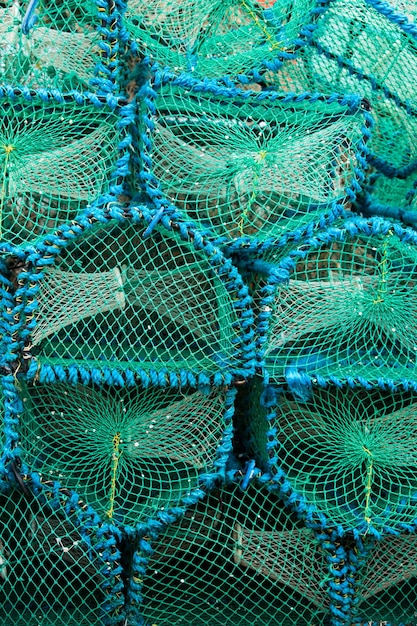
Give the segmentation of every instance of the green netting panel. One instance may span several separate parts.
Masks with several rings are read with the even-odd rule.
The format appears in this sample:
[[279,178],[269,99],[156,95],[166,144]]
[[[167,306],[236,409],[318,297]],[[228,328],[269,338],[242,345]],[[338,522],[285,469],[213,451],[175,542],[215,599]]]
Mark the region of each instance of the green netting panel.
[[[146,576],[136,572],[129,598],[134,599],[133,587],[135,582],[143,601],[138,608],[147,625],[172,626],[183,624],[190,626],[222,626],[226,624],[237,626],[287,626],[323,625],[329,609],[325,580],[328,573],[327,565],[312,532],[304,527],[286,510],[276,496],[263,489],[252,487],[245,493],[238,488],[228,487],[208,497],[167,529],[153,545],[154,552],[149,561]],[[128,624],[137,624],[133,618]]]
[[131,0],[126,15],[126,26],[140,52],[149,56],[163,66],[168,66],[177,71],[190,71],[202,76],[214,78],[229,75],[248,74],[274,62],[279,52],[289,50],[304,24],[311,21],[310,12],[315,4],[314,0],[279,1],[257,0],[186,0],[179,3],[174,0]]
[[357,608],[355,612],[356,616],[352,621],[355,625],[374,623],[378,624],[387,623],[391,626],[408,625],[415,625],[416,617],[417,585],[417,570],[416,566],[417,546],[417,536],[413,534],[406,534],[398,536],[387,537],[375,545],[370,551],[367,562],[358,572],[358,585],[356,591]]
[[371,390],[330,387],[326,389],[314,388],[309,400],[303,401],[286,393],[277,396],[276,403],[270,402],[267,410],[261,406],[253,407],[249,429],[252,435],[251,446],[262,466],[274,476],[284,471],[293,491],[327,517],[330,524],[338,525],[346,530],[353,529],[364,535],[402,530],[403,525],[415,525],[417,521],[417,457],[416,453],[417,419],[417,394],[404,392],[391,393],[377,389]]
[[[16,0],[7,0],[0,5],[0,81],[37,88],[84,91],[92,86],[91,80],[97,77],[108,78],[107,72],[98,73],[98,68],[109,63],[115,41],[106,30],[98,30],[104,20],[109,22],[111,5],[104,10],[102,2],[100,12],[95,0],[45,0],[37,3],[35,10],[30,12],[29,3]],[[33,25],[26,26],[25,15],[37,19]]]
[[390,179],[380,174],[372,182],[368,187],[364,206],[361,202],[360,210],[367,215],[373,215],[377,214],[392,219],[400,220],[406,224],[415,227],[417,220],[417,175],[414,174],[405,179],[396,178]]
[[416,291],[417,248],[414,233],[378,219],[367,221],[358,219],[346,224],[346,228],[335,229],[319,236],[309,245],[295,249],[275,266],[274,271],[280,276],[274,298],[267,296],[262,305],[263,321],[259,324],[265,328],[265,318],[269,315],[269,328],[264,349],[265,364],[268,372],[274,379],[289,377],[298,371],[327,378],[334,377],[342,380],[350,377],[376,381],[381,377],[398,381],[402,379],[416,380],[417,331],[414,322]]
[[118,156],[118,146],[121,140],[118,124],[119,117],[107,107],[98,108],[86,99],[78,104],[71,98],[59,101],[35,95],[31,98],[15,95],[11,97],[4,96],[0,98],[0,113],[3,121],[0,130],[0,218],[1,238],[17,244],[29,241],[33,242],[40,236],[55,229],[58,224],[71,220],[91,202],[108,192]]
[[240,323],[243,296],[246,290],[237,273],[218,251],[209,263],[205,249],[197,251],[191,241],[182,241],[180,235],[160,229],[154,231],[151,238],[143,239],[144,225],[118,224],[113,221],[106,226],[99,226],[89,231],[62,251],[53,267],[48,266],[39,274],[37,304],[35,311],[36,325],[33,331],[33,353],[40,363],[67,367],[78,365],[86,368],[130,370],[137,372],[189,372],[200,374],[227,376],[236,371],[247,371],[248,365],[243,347],[244,339]]
[[119,623],[117,615],[122,603],[119,562],[120,554],[116,547],[116,539],[109,534],[100,532],[100,528],[91,523],[83,527],[75,510],[66,508],[67,495],[59,492],[51,486],[45,488],[42,495],[34,496],[31,488],[27,487],[27,495],[16,491],[0,495],[0,512],[2,522],[0,532],[0,577],[2,593],[0,600],[0,626],[101,626]]
[[[151,157],[153,164],[151,171],[166,198],[190,219],[213,232],[215,236],[231,239],[243,236],[264,240],[292,230],[304,224],[341,211],[341,206],[351,199],[362,176],[362,155],[366,121],[358,101],[304,95],[298,103],[295,97],[286,98],[275,93],[257,95],[247,93],[240,96],[233,91],[222,90],[221,95],[188,78],[186,89],[176,86],[176,80],[157,88],[152,112],[143,112],[150,118],[146,124],[153,128]],[[155,182],[146,170],[142,181],[149,194],[154,194]],[[144,155],[144,163],[149,163],[149,155]]]
[[200,474],[217,474],[224,466],[229,447],[219,449],[232,434],[225,392],[220,390],[209,394],[196,391],[182,391],[157,388],[124,390],[91,388],[83,385],[56,384],[48,385],[25,386],[22,391],[24,406],[20,429],[20,441],[24,463],[44,476],[59,481],[64,487],[73,489],[105,519],[124,524],[134,525],[159,512],[179,505],[183,499],[200,486]]

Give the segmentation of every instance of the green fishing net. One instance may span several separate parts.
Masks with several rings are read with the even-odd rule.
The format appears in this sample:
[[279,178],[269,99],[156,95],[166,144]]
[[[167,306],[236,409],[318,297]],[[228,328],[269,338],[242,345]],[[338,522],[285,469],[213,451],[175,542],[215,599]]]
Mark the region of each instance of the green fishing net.
[[328,566],[312,531],[307,529],[288,512],[276,496],[259,487],[251,486],[245,493],[235,487],[228,487],[217,491],[191,509],[177,522],[168,526],[165,532],[152,544],[153,552],[148,564],[145,576],[132,571],[132,584],[139,584],[143,600],[139,610],[146,623],[161,626],[174,626],[185,624],[191,626],[232,624],[236,626],[287,626],[323,625],[328,611],[327,582]]
[[33,242],[40,236],[55,229],[58,224],[71,220],[92,202],[108,191],[118,156],[119,135],[116,115],[106,107],[97,108],[86,99],[77,104],[71,97],[60,101],[36,96],[32,98],[14,95],[0,97],[0,113],[2,117],[0,132],[0,220],[1,238],[17,244],[29,241]]
[[394,393],[375,390],[336,388],[330,387],[326,389],[314,388],[309,400],[301,400],[288,394],[280,394],[268,412],[259,405],[252,409],[248,428],[252,449],[263,468],[274,475],[283,470],[293,490],[309,504],[314,505],[318,512],[325,514],[331,525],[336,525],[346,530],[355,529],[363,535],[373,532],[398,531],[403,527],[415,524],[417,495],[417,445],[417,396],[410,392]]
[[[415,592],[417,581],[416,554],[417,546],[416,535],[405,533],[397,536],[388,536],[372,546],[365,546],[369,554],[362,567],[357,568],[357,575],[356,588],[357,598],[355,604],[353,624],[367,624],[371,621],[377,624],[385,623],[392,624],[414,624],[416,617]],[[353,550],[350,559],[356,570],[359,554]]]
[[[0,4],[0,72],[1,82],[28,86],[34,88],[59,89],[64,92],[73,89],[84,91],[91,87],[90,82],[97,74],[96,69],[98,65],[106,62],[103,50],[104,35],[98,32],[97,28],[101,23],[98,5],[92,0],[70,0],[65,3],[59,0],[44,0],[38,3],[32,12],[29,7],[30,3],[17,0],[6,0]],[[25,16],[29,16],[29,25],[25,27]],[[32,26],[31,19],[37,19]],[[109,11],[102,8],[103,14]]]
[[[371,205],[372,212],[387,215],[384,206],[401,208],[407,200],[400,190],[403,179],[414,173],[417,156],[415,143],[417,102],[416,80],[417,72],[416,14],[414,5],[397,2],[392,4],[370,0],[336,0],[329,3],[318,19],[310,43],[299,52],[297,59],[286,62],[280,70],[269,77],[276,88],[299,93],[305,90],[332,93],[357,94],[368,100],[375,125],[369,145],[371,152],[369,161],[373,171],[381,172],[388,177],[387,188],[391,183],[397,188],[396,197],[382,197],[378,189],[373,189],[371,180],[365,198],[360,199],[363,206]],[[400,14],[394,17],[389,11],[396,11]]]
[[24,462],[45,477],[57,481],[64,487],[74,490],[104,518],[120,523],[134,525],[162,510],[174,507],[200,485],[199,476],[214,470],[226,430],[225,411],[225,393],[219,390],[208,393],[158,388],[122,390],[90,388],[82,385],[47,385],[25,386],[22,391],[24,412],[21,418],[20,436]]
[[182,241],[179,235],[157,228],[149,239],[143,239],[144,225],[120,224],[114,222],[93,227],[63,249],[54,266],[46,266],[37,278],[38,290],[34,312],[36,323],[32,338],[33,352],[39,363],[69,367],[77,364],[84,367],[129,369],[144,372],[157,371],[205,373],[211,375],[242,369],[242,354],[239,349],[242,338],[239,316],[239,297],[236,290],[239,283],[233,280],[231,267],[220,254],[210,262],[204,251],[195,249],[191,241]]
[[309,21],[309,15],[314,6],[313,0],[275,2],[268,0],[186,0],[179,3],[174,0],[132,0],[128,5],[125,22],[138,50],[163,66],[168,66],[177,72],[187,71],[206,77],[217,78],[227,75],[247,74],[274,63],[277,53],[291,48],[303,25]]
[[[246,93],[239,96],[230,92],[228,100],[196,84],[184,90],[172,81],[157,88],[152,110],[147,113],[153,130],[151,156],[152,164],[151,172],[168,200],[200,227],[209,228],[216,236],[230,239],[245,236],[255,237],[260,240],[275,237],[327,214],[337,212],[353,194],[352,189],[361,175],[365,120],[358,103],[322,97],[302,99],[300,103],[276,94],[260,97]],[[151,194],[154,183],[144,175],[144,184]]]
[[0,531],[0,582],[2,592],[0,602],[0,625],[5,626],[39,626],[97,626],[114,624],[113,620],[121,606],[120,583],[120,557],[115,538],[104,532],[100,534],[99,527],[87,522],[85,526],[80,525],[80,516],[66,504],[71,495],[57,490],[51,483],[35,495],[33,486],[28,481],[25,493],[15,490],[0,495],[1,526]]
[[[413,319],[416,303],[416,287],[417,251],[412,234],[386,224],[382,228],[377,221],[367,222],[360,220],[334,232],[321,243],[318,237],[311,246],[307,245],[291,252],[289,281],[278,283],[274,300],[263,305],[263,312],[271,315],[264,355],[267,372],[275,379],[287,377],[294,372],[306,372],[314,376],[335,377],[339,379],[358,378],[376,382],[380,377],[397,380],[414,378],[417,349],[417,334]],[[275,268],[289,266],[283,259]],[[275,253],[271,252],[265,257],[273,259]]]

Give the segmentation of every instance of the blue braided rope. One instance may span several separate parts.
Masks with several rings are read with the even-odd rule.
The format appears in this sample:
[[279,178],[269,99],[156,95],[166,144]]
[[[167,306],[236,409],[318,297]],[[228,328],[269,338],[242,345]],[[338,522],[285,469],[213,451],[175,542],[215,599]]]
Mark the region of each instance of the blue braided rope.
[[364,0],[368,5],[372,7],[405,33],[417,41],[417,25],[410,22],[407,16],[396,11],[386,2],[382,0]]

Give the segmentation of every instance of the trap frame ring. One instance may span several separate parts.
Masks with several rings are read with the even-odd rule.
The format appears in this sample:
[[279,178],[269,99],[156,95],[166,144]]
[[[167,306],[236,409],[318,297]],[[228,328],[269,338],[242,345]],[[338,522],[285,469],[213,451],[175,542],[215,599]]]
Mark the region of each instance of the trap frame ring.
[[20,329],[22,371],[26,372],[27,380],[52,381],[88,382],[112,384],[117,386],[134,385],[138,380],[145,386],[152,384],[172,387],[189,385],[193,387],[211,385],[219,386],[232,385],[237,380],[250,376],[254,370],[253,312],[247,287],[236,269],[220,250],[187,223],[179,222],[168,216],[161,218],[161,229],[178,233],[180,239],[191,244],[195,250],[201,251],[220,280],[227,285],[227,290],[230,294],[237,320],[234,332],[239,341],[236,363],[227,371],[219,366],[218,372],[210,375],[198,371],[182,370],[177,373],[164,368],[159,371],[111,367],[98,369],[80,361],[80,366],[50,365],[31,354],[31,333],[36,323],[34,316],[36,305],[36,296],[42,276],[42,270],[52,266],[60,253],[73,241],[92,230],[98,224],[105,225],[110,223],[129,224],[139,227],[150,223],[153,218],[152,212],[145,206],[125,206],[111,201],[102,209],[91,208],[86,211],[69,225],[65,225],[58,229],[53,236],[46,236],[26,258],[25,269],[18,274],[18,287],[13,295],[20,301],[13,311],[16,322]]
[[153,170],[153,152],[155,128],[155,114],[159,90],[169,86],[182,90],[190,97],[203,95],[209,100],[219,98],[227,99],[230,103],[247,102],[255,109],[268,101],[272,104],[276,102],[289,107],[305,103],[314,106],[316,102],[325,107],[333,105],[339,106],[349,115],[357,115],[360,120],[360,137],[355,146],[354,165],[350,182],[344,189],[344,203],[334,200],[325,202],[320,212],[303,226],[293,226],[293,230],[276,236],[266,235],[247,235],[242,232],[239,236],[233,237],[215,232],[215,227],[190,222],[194,229],[198,229],[216,245],[221,245],[229,254],[267,249],[277,240],[292,238],[298,239],[318,227],[323,228],[330,225],[336,219],[347,215],[344,204],[353,202],[364,181],[364,170],[367,165],[366,157],[368,152],[367,144],[374,124],[366,99],[346,95],[334,94],[327,96],[323,94],[306,92],[299,95],[293,93],[265,92],[257,93],[241,90],[231,86],[221,87],[212,81],[202,82],[190,75],[182,74],[177,76],[171,72],[153,67],[148,70],[151,77],[144,84],[137,95],[142,99],[144,109],[142,116],[144,127],[139,140],[141,145],[140,152],[143,168],[138,175],[138,184],[149,197],[155,217],[165,214],[174,218],[184,220],[183,211],[176,207],[163,190],[159,181]]

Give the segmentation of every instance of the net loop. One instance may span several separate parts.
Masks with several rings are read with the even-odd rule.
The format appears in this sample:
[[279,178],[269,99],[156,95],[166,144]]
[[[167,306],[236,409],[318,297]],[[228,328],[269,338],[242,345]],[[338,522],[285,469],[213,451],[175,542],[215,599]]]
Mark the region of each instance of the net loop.
[[37,17],[34,13],[40,0],[30,0],[25,14],[22,21],[21,28],[24,35],[28,35],[30,30],[31,30],[37,21]]

